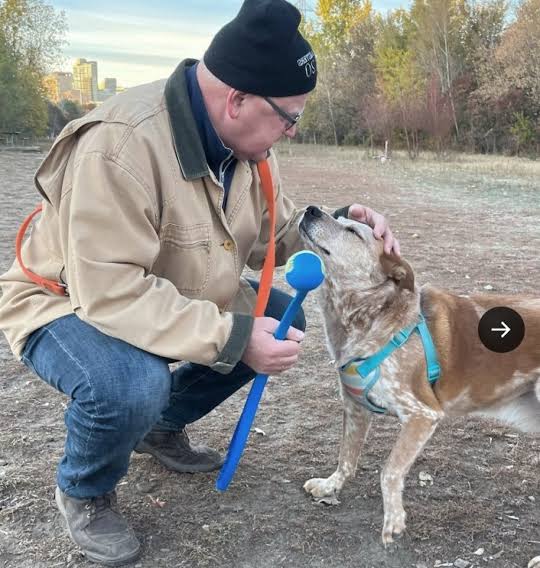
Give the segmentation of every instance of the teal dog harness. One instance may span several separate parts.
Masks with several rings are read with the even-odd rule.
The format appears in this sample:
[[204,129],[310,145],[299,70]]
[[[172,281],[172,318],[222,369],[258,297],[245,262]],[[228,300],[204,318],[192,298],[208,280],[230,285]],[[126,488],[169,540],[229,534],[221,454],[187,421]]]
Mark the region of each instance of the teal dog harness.
[[398,332],[383,348],[373,355],[367,358],[354,358],[340,368],[340,377],[344,387],[355,399],[372,412],[379,413],[385,413],[386,409],[376,405],[369,400],[368,395],[370,391],[380,378],[380,365],[396,350],[405,344],[415,331],[419,334],[423,345],[426,362],[428,382],[432,385],[440,378],[441,370],[436,349],[423,314],[421,314],[418,322]]

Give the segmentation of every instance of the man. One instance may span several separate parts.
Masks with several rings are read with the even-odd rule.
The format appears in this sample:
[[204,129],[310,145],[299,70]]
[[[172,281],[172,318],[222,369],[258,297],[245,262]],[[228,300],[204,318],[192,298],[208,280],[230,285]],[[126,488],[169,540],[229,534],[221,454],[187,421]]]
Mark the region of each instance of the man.
[[[282,264],[301,247],[296,223],[302,214],[282,192],[272,145],[283,136],[294,137],[297,123],[316,81],[315,56],[298,30],[301,14],[285,0],[246,0],[236,18],[219,31],[201,61],[184,60],[169,79],[130,89],[65,128],[35,175],[35,183],[44,199],[42,213],[22,251],[24,262],[35,274],[66,283],[67,295],[54,295],[33,283],[17,262],[1,279],[0,324],[15,354],[48,383],[72,398],[65,415],[67,434],[64,455],[58,467],[56,501],[72,537],[90,560],[116,566],[136,559],[141,549],[133,532],[116,507],[115,487],[127,470],[132,450],[150,453],[168,468],[182,472],[210,471],[221,466],[221,457],[213,449],[191,446],[184,427],[205,415],[260,372],[276,375],[296,364],[305,323],[300,313],[284,342],[272,338],[289,296],[273,288],[264,318],[251,316],[258,283],[240,279],[244,266],[261,269],[269,236],[269,219],[255,164],[268,157],[276,190],[276,261]],[[370,224],[389,250],[399,248],[382,216],[358,204],[339,212]],[[171,374],[168,364],[176,360],[184,362]]]

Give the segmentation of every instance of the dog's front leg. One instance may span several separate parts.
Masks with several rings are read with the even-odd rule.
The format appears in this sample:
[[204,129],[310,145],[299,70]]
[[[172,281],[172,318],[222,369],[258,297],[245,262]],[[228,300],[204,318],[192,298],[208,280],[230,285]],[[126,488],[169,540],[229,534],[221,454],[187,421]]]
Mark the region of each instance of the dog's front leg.
[[384,545],[393,542],[393,535],[400,535],[405,528],[405,522],[406,514],[403,507],[402,496],[405,477],[416,458],[432,435],[440,418],[434,412],[410,415],[403,423],[401,432],[381,473],[381,482],[384,505],[384,523],[382,535]]
[[370,425],[371,415],[369,411],[346,399],[344,405],[342,441],[340,449],[338,469],[328,478],[314,478],[307,481],[304,485],[304,490],[317,498],[333,495],[337,495],[342,488],[346,479],[354,475],[361,450]]

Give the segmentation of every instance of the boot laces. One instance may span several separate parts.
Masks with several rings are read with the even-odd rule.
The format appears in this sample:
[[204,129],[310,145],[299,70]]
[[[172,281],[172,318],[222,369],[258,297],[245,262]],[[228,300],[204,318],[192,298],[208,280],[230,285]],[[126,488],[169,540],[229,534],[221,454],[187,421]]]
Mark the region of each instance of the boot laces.
[[109,510],[118,513],[116,509],[117,501],[116,492],[112,492],[104,495],[93,498],[86,503],[85,508],[87,511],[87,517],[92,520],[104,517]]

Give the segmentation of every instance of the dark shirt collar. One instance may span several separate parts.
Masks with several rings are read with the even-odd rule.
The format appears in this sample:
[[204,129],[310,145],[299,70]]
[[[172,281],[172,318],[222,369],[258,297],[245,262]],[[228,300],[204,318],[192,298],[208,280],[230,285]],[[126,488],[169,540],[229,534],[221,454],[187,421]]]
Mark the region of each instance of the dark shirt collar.
[[186,59],[179,64],[167,81],[165,88],[165,101],[171,124],[175,152],[183,175],[186,180],[191,180],[210,175],[206,158],[192,110],[186,83],[185,69],[198,63],[193,59]]
[[[187,90],[191,104],[193,114],[208,165],[218,180],[223,184],[223,174],[220,176],[223,171],[225,164],[222,164],[231,157],[232,151],[223,144],[212,124],[205,105],[203,97],[196,75],[197,64],[185,68]],[[220,173],[220,167],[223,166]]]

